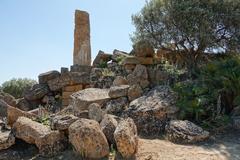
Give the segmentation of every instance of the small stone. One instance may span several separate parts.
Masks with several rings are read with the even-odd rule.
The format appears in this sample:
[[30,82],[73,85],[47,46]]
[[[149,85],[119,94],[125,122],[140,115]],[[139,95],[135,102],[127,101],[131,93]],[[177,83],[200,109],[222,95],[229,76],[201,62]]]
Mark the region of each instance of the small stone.
[[15,98],[11,95],[7,93],[1,92],[0,90],[0,99],[1,99],[7,103],[8,105],[12,106],[16,106],[16,102],[17,103]]
[[110,101],[106,103],[106,111],[109,115],[110,114],[121,116],[123,112],[128,106],[129,102],[127,98],[125,97],[121,97],[119,98],[110,100]]
[[112,59],[116,62],[118,62],[122,59],[126,57],[129,57],[129,54],[123,51],[122,51],[115,49],[113,52]]
[[129,85],[122,85],[118,86],[115,86],[111,87],[109,93],[109,97],[114,98],[124,97],[127,96],[129,87]]
[[117,76],[113,82],[113,84],[114,86],[127,85],[128,83],[126,79],[125,78],[121,76]]
[[12,132],[10,131],[4,131],[4,132],[0,130],[0,151],[6,149],[7,149],[13,145],[15,144],[15,138]]
[[69,72],[69,69],[65,67],[61,67],[61,74],[65,74]]
[[109,155],[109,146],[106,138],[104,134],[101,130],[99,123],[93,120],[84,119],[80,119],[72,124],[69,128],[69,140],[71,144],[72,144],[78,154],[79,153],[83,158],[96,159],[101,159]]
[[138,141],[137,130],[136,126],[131,118],[128,118],[128,119],[120,121],[114,133],[114,137],[118,151],[124,159],[127,159],[133,157],[137,151],[138,145]]
[[47,94],[50,92],[48,86],[45,84],[37,84],[35,85],[24,94],[24,97],[26,100],[33,101],[41,99]]
[[194,143],[203,141],[209,138],[209,132],[203,130],[202,128],[187,120],[184,121],[180,120],[171,120],[167,126],[166,127],[166,131],[168,139],[169,140],[175,143],[184,143],[182,144],[189,143]]
[[25,117],[21,117],[14,123],[13,128],[16,133],[16,137],[23,140],[28,143],[33,144],[35,144],[38,148],[41,155],[46,157],[55,155],[62,151],[66,148],[67,144],[65,136],[58,131],[52,131],[49,127],[34,121]]
[[129,101],[133,101],[135,99],[139,98],[143,93],[143,92],[142,88],[138,85],[134,85],[130,87],[128,91],[128,97]]
[[137,42],[135,45],[134,43],[133,50],[133,54],[137,57],[153,57],[154,55],[154,47],[148,42],[144,41],[141,41]]
[[31,119],[33,119],[37,117],[37,115],[24,111],[23,111],[19,109],[14,107],[8,106],[7,111],[7,121],[9,126],[11,126],[16,122],[19,117],[27,117]]
[[94,120],[98,122],[100,122],[102,119],[104,115],[104,114],[103,110],[102,110],[100,105],[96,103],[94,103],[89,106],[89,110],[88,114],[89,118]]
[[73,116],[75,115],[59,115],[52,117],[50,121],[50,125],[52,130],[58,130],[63,131],[68,130],[69,126],[73,123],[79,119],[80,118]]
[[89,84],[90,82],[90,72],[69,72],[65,74],[62,74],[61,76],[54,79],[48,81],[48,85],[51,91],[61,91],[64,87],[75,84]]
[[127,80],[129,85],[133,85],[137,84],[141,86],[143,89],[148,87],[149,83],[148,79],[148,75],[147,68],[145,66],[141,65],[137,65],[131,75],[130,73],[127,77]]
[[111,60],[112,56],[111,54],[104,53],[104,52],[100,50],[97,55],[93,62],[93,66],[96,67],[105,67],[100,65],[104,64],[103,63],[107,64],[107,62]]
[[176,104],[177,96],[175,92],[173,92],[169,86],[157,86],[146,93],[142,96],[134,100],[130,103],[128,108],[125,111],[126,116],[129,117],[133,118],[134,121],[137,127],[139,132],[143,135],[154,136],[158,136],[164,132],[166,123],[169,119],[176,119],[176,118],[178,114],[178,107],[176,107]]
[[54,71],[48,71],[50,72],[43,73],[38,76],[39,82],[41,84],[45,84],[50,80],[57,78],[61,75],[60,74],[58,71],[52,70]]
[[93,103],[97,103],[97,104],[101,105],[105,103],[110,100],[109,93],[109,89],[90,88],[89,88],[88,88],[72,94],[71,96],[73,103],[73,108],[75,113],[73,114],[78,114],[80,112],[84,110],[88,110],[89,105]]
[[118,124],[118,121],[120,121],[120,118],[116,116],[108,114],[106,114],[100,124],[101,128],[107,139],[109,143],[115,145],[114,134],[116,128]]
[[7,115],[7,109],[9,105],[4,101],[5,100],[0,99],[0,117],[6,117]]
[[147,57],[146,58],[140,57],[126,57],[122,62],[122,63],[124,66],[127,65],[139,65],[137,64],[142,65],[151,65],[155,62],[153,60],[155,59]]
[[24,98],[19,98],[21,99],[17,99],[17,102],[16,107],[20,109],[21,110],[25,111],[29,111],[33,109],[33,107],[29,101],[28,101]]

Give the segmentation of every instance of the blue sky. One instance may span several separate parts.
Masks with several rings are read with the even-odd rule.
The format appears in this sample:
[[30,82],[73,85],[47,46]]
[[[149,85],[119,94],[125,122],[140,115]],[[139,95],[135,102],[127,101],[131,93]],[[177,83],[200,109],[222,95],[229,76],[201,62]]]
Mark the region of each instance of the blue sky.
[[45,72],[51,70],[60,70],[61,67],[68,67],[72,65],[73,49],[74,14],[75,9],[84,10],[90,12],[91,30],[92,57],[94,58],[99,50],[102,50],[111,54],[114,49],[123,50],[127,52],[131,50],[131,42],[128,36],[134,31],[134,27],[131,21],[131,15],[140,11],[145,3],[145,0],[75,0],[1,0],[0,3],[0,73],[0,84],[12,78],[22,78],[26,77],[36,79],[39,73]]

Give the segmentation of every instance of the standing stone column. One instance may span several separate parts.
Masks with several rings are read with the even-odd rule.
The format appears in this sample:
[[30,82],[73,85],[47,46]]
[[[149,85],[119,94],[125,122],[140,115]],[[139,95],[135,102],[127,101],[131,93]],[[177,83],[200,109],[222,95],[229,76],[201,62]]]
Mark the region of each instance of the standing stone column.
[[84,11],[76,10],[75,13],[75,21],[74,40],[74,58],[73,63],[79,65],[85,65],[90,66],[91,64],[91,54],[90,35],[90,28],[89,15],[88,13]]

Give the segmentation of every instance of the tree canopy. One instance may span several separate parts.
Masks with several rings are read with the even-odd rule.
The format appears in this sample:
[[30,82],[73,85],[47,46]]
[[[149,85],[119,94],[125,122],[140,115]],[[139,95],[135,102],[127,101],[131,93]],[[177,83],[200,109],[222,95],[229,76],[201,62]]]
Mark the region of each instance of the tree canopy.
[[197,59],[199,55],[205,52],[211,53],[214,52],[236,52],[240,52],[240,0],[167,0],[149,0],[140,12],[132,16],[133,22],[136,28],[136,30],[132,36],[133,43],[144,40],[149,42],[156,48],[162,48],[167,50],[176,52],[183,51],[189,55],[187,58],[193,61]]
[[6,93],[10,94],[16,98],[21,98],[23,95],[24,91],[25,91],[30,88],[35,84],[37,83],[36,81],[31,79],[25,78],[17,78],[19,79],[14,78],[10,80],[3,83],[1,87],[1,90]]

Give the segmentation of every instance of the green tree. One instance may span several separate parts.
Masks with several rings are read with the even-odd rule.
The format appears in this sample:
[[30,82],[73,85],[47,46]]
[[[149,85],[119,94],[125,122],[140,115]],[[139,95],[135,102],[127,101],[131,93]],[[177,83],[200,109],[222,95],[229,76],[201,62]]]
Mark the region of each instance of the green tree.
[[1,90],[6,93],[8,93],[15,97],[16,98],[20,98],[22,97],[25,90],[31,87],[38,82],[35,82],[37,81],[31,79],[25,78],[17,78],[19,79],[14,78],[10,80],[3,83],[1,87]]
[[240,0],[150,0],[139,13],[132,16],[133,22],[136,28],[136,30],[132,36],[133,43],[137,43],[139,41],[149,41],[156,49],[161,48],[172,52],[179,53],[186,62],[189,70],[195,67],[200,63],[199,60],[203,53],[220,52],[235,52],[239,53],[240,49]]

